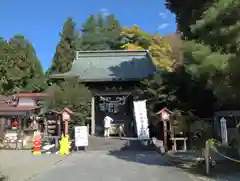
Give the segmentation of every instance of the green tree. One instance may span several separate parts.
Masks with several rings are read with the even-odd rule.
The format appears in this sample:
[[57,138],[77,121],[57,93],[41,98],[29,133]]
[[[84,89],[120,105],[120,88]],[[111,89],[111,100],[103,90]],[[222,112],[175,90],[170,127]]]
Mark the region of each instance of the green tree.
[[91,93],[85,85],[80,83],[81,82],[77,79],[73,78],[74,79],[70,79],[63,81],[58,85],[56,84],[50,87],[49,87],[48,91],[52,96],[51,98],[47,100],[46,105],[49,109],[61,110],[66,107],[70,109],[74,112],[74,115],[70,123],[70,124],[69,128],[71,133],[73,132],[73,126],[76,125],[82,125],[89,124],[90,116],[90,109]]
[[76,25],[72,18],[68,18],[64,24],[63,27],[62,31],[60,34],[60,40],[57,46],[56,47],[56,51],[53,58],[51,67],[49,69],[47,72],[47,74],[59,73],[63,73],[69,71],[71,67],[73,61],[75,57],[76,45],[77,38],[77,34],[75,29]]
[[167,6],[172,12],[176,14],[177,22],[179,26],[179,30],[182,32],[184,37],[188,39],[191,39],[203,42],[206,44],[211,46],[215,51],[219,51],[227,53],[237,53],[240,49],[240,44],[238,40],[239,36],[240,25],[239,20],[240,15],[238,11],[240,7],[240,1],[236,0],[202,0],[195,2],[188,0],[179,1],[171,0],[166,0]]
[[[16,35],[7,42],[2,40],[0,45],[1,69],[1,76],[0,80],[1,86],[1,93],[5,94],[6,93],[13,93],[21,91],[24,91],[25,87],[28,86],[31,80],[42,77],[43,75],[43,71],[40,62],[37,57],[34,49],[30,42],[23,37],[25,36],[20,35]],[[34,91],[34,87],[33,89],[29,90],[30,92]]]
[[[179,110],[186,113],[189,112],[199,116],[205,116],[213,111],[214,106],[215,102],[215,98],[210,89],[207,88],[205,80],[195,77],[191,74],[186,71],[184,67],[180,66],[172,72],[163,71],[159,71],[154,74],[152,78],[147,79],[142,82],[145,86],[143,90],[145,94],[149,99],[149,104],[151,112],[156,113],[160,108],[167,107],[172,110]],[[201,97],[201,99],[198,98]]]
[[121,26],[119,22],[112,13],[106,17],[104,26],[102,27],[104,28],[103,31],[105,35],[106,39],[106,43],[108,44],[110,49],[119,49],[119,41],[121,30]]
[[205,9],[211,6],[211,4],[215,1],[213,0],[201,0],[197,1],[185,0],[165,0],[166,7],[173,13],[176,15],[177,27],[179,32],[180,31],[181,32],[184,38],[189,39],[195,39],[197,35],[192,33],[190,26],[192,25],[196,23],[196,21],[200,19]]
[[236,0],[203,0],[196,2],[192,2],[187,0],[181,1],[166,0],[167,6],[176,16],[179,29],[182,33],[183,38],[194,41],[190,42],[186,42],[186,49],[187,62],[185,62],[196,76],[204,75],[206,79],[209,79],[213,90],[215,94],[223,104],[233,104],[237,105],[238,100],[240,100],[240,96],[238,92],[239,87],[238,80],[240,77],[239,71],[236,69],[239,65],[239,53],[240,48],[239,39],[239,32],[240,28],[239,19],[240,15],[238,11],[240,7],[240,1]]
[[100,14],[95,15],[90,15],[88,19],[84,22],[82,26],[81,41],[81,45],[79,49],[82,50],[106,50],[117,49],[118,47],[118,40],[120,36],[121,28],[120,24],[119,24],[118,20],[115,19],[114,15],[109,15],[105,17]]

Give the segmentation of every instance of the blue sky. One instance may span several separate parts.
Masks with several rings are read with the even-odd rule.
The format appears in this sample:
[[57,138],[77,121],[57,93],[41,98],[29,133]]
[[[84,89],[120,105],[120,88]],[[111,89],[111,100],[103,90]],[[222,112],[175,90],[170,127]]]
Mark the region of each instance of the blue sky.
[[0,0],[0,35],[8,39],[15,34],[23,34],[26,38],[32,42],[36,50],[38,56],[45,70],[51,65],[52,58],[55,51],[55,47],[59,40],[59,33],[66,18],[70,16],[78,23],[78,30],[80,26],[89,15],[90,14],[95,14],[101,12],[104,14],[113,13],[123,26],[129,26],[136,24],[146,31],[154,33],[158,32],[161,34],[174,33],[176,28],[174,15],[167,11],[164,6],[164,0],[85,0],[34,0],[23,0],[19,1],[15,0]]

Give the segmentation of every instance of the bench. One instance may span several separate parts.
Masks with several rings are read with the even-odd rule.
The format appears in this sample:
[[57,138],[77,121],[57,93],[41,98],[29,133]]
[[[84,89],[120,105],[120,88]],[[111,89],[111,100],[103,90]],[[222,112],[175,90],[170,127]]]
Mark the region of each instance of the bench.
[[[171,138],[169,139],[173,141],[173,146],[172,151],[177,152],[177,151],[181,151],[186,152],[187,150],[187,139],[189,138],[183,137],[180,137],[176,138]],[[183,149],[181,150],[177,150],[177,143],[176,142],[179,141],[183,141],[184,145],[183,144]]]

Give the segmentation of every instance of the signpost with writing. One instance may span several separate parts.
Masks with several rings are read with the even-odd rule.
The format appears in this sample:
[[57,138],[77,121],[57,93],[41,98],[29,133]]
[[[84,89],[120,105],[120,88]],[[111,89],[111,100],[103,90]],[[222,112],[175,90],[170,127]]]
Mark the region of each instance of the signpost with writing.
[[75,135],[75,145],[77,149],[80,147],[84,147],[86,150],[86,148],[88,145],[88,127],[86,126],[76,126],[74,127]]

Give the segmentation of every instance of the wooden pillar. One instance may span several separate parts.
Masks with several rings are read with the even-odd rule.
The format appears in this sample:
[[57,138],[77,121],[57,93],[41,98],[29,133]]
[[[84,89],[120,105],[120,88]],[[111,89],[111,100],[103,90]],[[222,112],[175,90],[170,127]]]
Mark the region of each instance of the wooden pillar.
[[57,136],[59,136],[60,138],[61,134],[61,121],[57,116]]
[[44,135],[47,136],[48,134],[48,121],[46,117],[44,119]]
[[[17,119],[18,123],[19,123],[16,132],[17,130],[17,135],[16,146],[16,150],[20,149],[19,146],[20,145],[19,142],[20,140],[22,142],[23,141],[22,138],[22,119],[23,117],[22,116],[18,116]],[[23,148],[23,144],[21,143],[22,148],[21,149]]]
[[168,147],[167,140],[167,124],[166,120],[163,120],[163,124],[164,134],[164,144],[166,151],[168,148],[167,145]]
[[5,133],[5,128],[4,130],[5,124],[5,119],[6,118],[2,117],[0,119],[0,141],[3,140]]
[[95,98],[93,94],[91,102],[91,135],[94,135],[95,133]]
[[66,120],[64,121],[65,129],[65,136],[69,135],[68,134],[68,121]]

